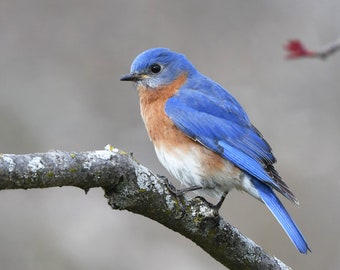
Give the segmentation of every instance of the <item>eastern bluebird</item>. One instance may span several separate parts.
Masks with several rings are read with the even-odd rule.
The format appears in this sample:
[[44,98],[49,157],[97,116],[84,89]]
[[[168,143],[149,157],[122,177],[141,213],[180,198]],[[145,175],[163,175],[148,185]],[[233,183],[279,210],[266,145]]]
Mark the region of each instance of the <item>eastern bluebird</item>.
[[141,114],[149,136],[154,145],[157,156],[161,163],[170,173],[190,190],[201,189],[208,194],[221,197],[216,209],[221,206],[227,193],[234,188],[245,191],[266,205],[280,224],[296,247],[302,253],[308,253],[309,247],[298,227],[275,194],[273,188],[291,201],[298,205],[298,201],[273,166],[276,160],[269,145],[258,130],[251,123],[246,113],[234,97],[221,86],[195,69],[185,56],[165,48],[152,48],[138,55],[131,65],[130,73],[122,77],[120,81],[131,81],[135,82],[139,94]]

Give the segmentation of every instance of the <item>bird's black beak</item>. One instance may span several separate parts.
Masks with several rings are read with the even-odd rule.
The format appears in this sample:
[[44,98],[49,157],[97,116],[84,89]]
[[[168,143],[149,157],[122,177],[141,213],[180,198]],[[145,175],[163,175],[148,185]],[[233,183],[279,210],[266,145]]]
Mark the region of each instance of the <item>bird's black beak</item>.
[[131,81],[136,82],[142,79],[144,77],[141,74],[133,73],[129,74],[127,74],[121,77],[120,80],[121,81]]

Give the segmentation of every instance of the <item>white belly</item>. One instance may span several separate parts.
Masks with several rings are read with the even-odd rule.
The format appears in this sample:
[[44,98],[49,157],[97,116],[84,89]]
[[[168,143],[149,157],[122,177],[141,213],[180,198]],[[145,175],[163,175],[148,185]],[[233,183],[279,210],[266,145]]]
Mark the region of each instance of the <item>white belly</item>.
[[210,196],[219,197],[225,192],[227,192],[234,188],[243,189],[245,174],[229,162],[226,160],[222,160],[223,164],[217,169],[212,168],[212,165],[203,161],[202,154],[202,145],[191,147],[188,152],[188,148],[184,151],[179,148],[175,148],[171,149],[171,152],[162,147],[155,147],[156,153],[159,160],[162,164],[169,172],[169,173],[184,185],[189,187],[192,186],[202,186],[205,193]]

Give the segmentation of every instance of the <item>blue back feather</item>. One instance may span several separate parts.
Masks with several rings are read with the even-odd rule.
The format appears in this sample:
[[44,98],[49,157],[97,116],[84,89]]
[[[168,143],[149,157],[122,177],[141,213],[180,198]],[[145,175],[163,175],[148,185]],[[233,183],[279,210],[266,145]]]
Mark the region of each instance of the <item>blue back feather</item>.
[[[275,160],[269,145],[252,125],[249,120],[245,112],[235,99],[226,91],[216,83],[202,76],[202,80],[195,80],[194,87],[189,84],[184,84],[177,94],[172,97],[166,102],[165,111],[175,124],[179,128],[190,137],[198,141],[210,149],[224,157],[249,174],[268,183],[274,188],[279,189],[278,185],[268,174],[263,166],[266,163],[273,164]],[[214,93],[207,93],[207,89]],[[196,82],[201,81],[202,85]]]

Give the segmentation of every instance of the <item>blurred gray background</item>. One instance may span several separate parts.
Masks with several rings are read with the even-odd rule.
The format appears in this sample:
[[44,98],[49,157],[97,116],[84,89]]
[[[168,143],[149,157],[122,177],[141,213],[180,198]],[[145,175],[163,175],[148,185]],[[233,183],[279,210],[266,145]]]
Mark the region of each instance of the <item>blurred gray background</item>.
[[[286,61],[283,46],[290,38],[299,38],[311,48],[319,48],[338,37],[340,32],[340,2],[336,0],[270,1],[156,1],[0,0],[0,152],[5,153],[43,152],[53,149],[76,151],[102,149],[108,143],[133,154],[143,164],[159,174],[168,175],[158,162],[139,114],[138,98],[132,84],[119,82],[121,75],[128,73],[130,64],[137,54],[150,47],[163,46],[186,54],[199,70],[227,88],[244,106],[253,122],[271,144],[278,159],[277,169],[300,200],[300,208],[283,200],[309,242],[313,254],[300,255],[276,221],[265,207],[246,194],[234,192],[229,195],[221,210],[224,218],[270,252],[295,269],[340,269],[340,215],[338,206],[340,202],[339,168],[340,136],[340,52],[325,61],[307,59],[295,61]],[[108,206],[101,189],[92,189],[86,196],[82,190],[64,187],[45,190],[13,191],[0,191],[0,270],[79,269],[226,269],[192,242],[152,221],[125,211],[114,211]]]

